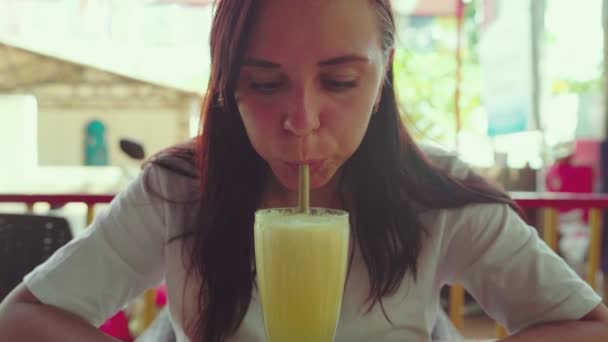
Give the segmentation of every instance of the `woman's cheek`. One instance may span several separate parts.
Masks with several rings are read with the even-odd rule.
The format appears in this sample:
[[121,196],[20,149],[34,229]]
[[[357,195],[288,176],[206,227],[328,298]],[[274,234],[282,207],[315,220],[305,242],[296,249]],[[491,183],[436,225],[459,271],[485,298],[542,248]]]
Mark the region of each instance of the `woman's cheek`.
[[276,113],[268,106],[255,101],[242,101],[239,106],[240,113],[249,139],[255,150],[264,158],[268,157],[271,154],[272,146],[278,144],[276,137],[281,126],[277,122]]

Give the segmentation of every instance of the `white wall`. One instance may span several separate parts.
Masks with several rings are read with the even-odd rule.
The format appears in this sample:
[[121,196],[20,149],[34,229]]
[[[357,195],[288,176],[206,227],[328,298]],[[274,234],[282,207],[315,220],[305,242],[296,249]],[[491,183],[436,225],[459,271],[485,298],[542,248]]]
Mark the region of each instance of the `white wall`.
[[0,191],[7,188],[10,183],[25,178],[25,171],[33,168],[37,163],[37,144],[36,137],[37,115],[37,104],[36,100],[33,96],[25,95],[0,95]]
[[99,110],[53,109],[41,110],[38,119],[39,165],[82,165],[84,158],[84,146],[85,126],[90,119],[98,119],[106,123],[106,137],[109,150],[109,161],[111,165],[133,165],[134,162],[120,151],[118,142],[121,137],[128,137],[138,140],[144,144],[147,156],[151,154],[182,140],[188,135],[188,113],[181,113],[174,109],[141,110],[118,109],[110,111]]

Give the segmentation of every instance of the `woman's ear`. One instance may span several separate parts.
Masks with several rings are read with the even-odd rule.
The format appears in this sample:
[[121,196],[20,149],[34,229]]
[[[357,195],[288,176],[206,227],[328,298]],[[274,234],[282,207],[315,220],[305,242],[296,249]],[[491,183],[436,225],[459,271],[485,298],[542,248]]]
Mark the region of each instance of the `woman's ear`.
[[386,71],[388,71],[393,62],[394,54],[394,48],[391,48],[389,52],[388,50],[388,54],[385,67]]

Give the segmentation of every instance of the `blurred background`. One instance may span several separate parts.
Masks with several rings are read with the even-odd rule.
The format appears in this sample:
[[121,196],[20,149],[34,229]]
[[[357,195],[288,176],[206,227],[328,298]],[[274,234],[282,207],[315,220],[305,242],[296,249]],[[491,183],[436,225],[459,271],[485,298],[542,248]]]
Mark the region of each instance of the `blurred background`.
[[[211,0],[0,0],[0,195],[91,194],[116,194],[138,171],[142,158],[196,134],[201,101],[206,85],[209,68],[208,37],[213,8]],[[509,191],[604,192],[602,148],[606,134],[605,45],[607,0],[393,0],[398,26],[398,39],[395,57],[395,85],[406,122],[418,141],[449,149]],[[68,218],[75,233],[87,225],[86,209],[98,210],[104,203],[85,204],[79,202],[54,205],[41,201],[6,201],[0,204],[0,212],[54,213]],[[565,254],[581,248],[575,238],[561,250]],[[560,173],[565,164],[570,176]]]
[[[132,160],[120,151],[118,141],[122,137],[138,140],[151,153],[193,135],[198,125],[197,116],[209,69],[208,36],[213,5],[207,0],[0,0],[0,150],[5,164],[4,171],[13,170],[16,174],[0,179],[0,189],[27,187],[31,181],[29,172],[41,167],[52,173],[54,168],[70,168],[86,166],[131,167]],[[418,139],[456,151],[467,161],[481,168],[500,167],[541,169],[574,148],[577,140],[602,140],[606,129],[603,106],[603,55],[602,0],[569,1],[563,0],[470,0],[466,1],[420,0],[393,0],[399,28],[395,65],[397,90],[408,124]],[[98,152],[103,155],[98,161],[90,155]]]

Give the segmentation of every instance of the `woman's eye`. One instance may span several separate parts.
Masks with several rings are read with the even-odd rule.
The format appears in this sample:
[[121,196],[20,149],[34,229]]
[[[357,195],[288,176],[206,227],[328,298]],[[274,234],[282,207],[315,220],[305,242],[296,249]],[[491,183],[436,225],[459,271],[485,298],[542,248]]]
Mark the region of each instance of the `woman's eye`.
[[338,92],[343,91],[354,88],[357,86],[357,81],[342,81],[327,79],[322,81],[324,87],[329,90],[332,91]]
[[281,86],[281,82],[251,82],[250,85],[251,88],[256,91],[263,94],[271,94],[277,91]]

